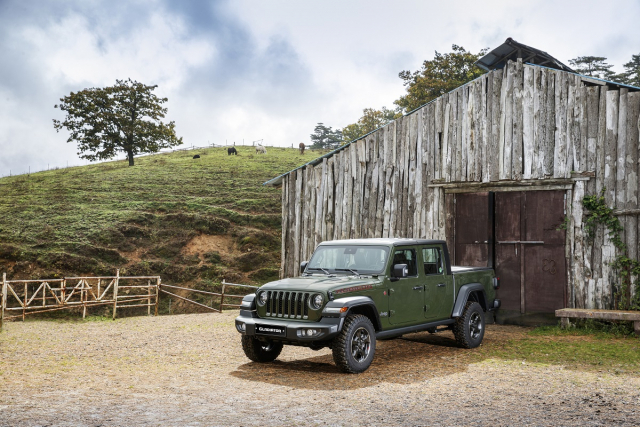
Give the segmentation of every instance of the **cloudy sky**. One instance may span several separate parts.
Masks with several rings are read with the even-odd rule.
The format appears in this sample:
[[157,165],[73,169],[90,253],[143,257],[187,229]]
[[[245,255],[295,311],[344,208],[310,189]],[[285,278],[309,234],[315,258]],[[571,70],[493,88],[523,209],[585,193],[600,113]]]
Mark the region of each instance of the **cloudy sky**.
[[86,164],[76,155],[76,145],[66,142],[68,134],[54,131],[52,119],[63,119],[62,111],[52,108],[62,96],[84,88],[113,85],[116,79],[132,79],[148,84],[158,84],[155,94],[168,98],[169,119],[175,121],[178,134],[188,146],[262,140],[267,145],[289,146],[307,141],[317,121],[338,129],[357,120],[365,107],[390,107],[403,92],[400,70],[418,70],[423,60],[433,58],[434,51],[449,52],[454,42],[473,52],[499,46],[508,37],[550,53],[562,62],[581,55],[606,56],[616,72],[622,71],[622,64],[640,51],[640,0],[607,2],[586,0],[578,2],[541,0],[526,2],[502,1],[352,0],[180,0],[77,1],[0,0],[0,176],[69,165]]

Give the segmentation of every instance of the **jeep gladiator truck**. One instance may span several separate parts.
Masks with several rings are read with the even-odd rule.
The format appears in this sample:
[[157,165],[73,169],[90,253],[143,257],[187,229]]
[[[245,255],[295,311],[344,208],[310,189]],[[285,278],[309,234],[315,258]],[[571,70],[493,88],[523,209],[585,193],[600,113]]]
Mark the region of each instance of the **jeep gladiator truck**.
[[492,269],[483,267],[451,267],[446,242],[440,240],[388,239],[327,240],[317,247],[309,262],[301,263],[301,276],[270,282],[244,298],[235,325],[241,336],[243,350],[249,359],[256,362],[270,362],[276,359],[285,345],[300,345],[316,350],[331,347],[335,364],[344,372],[361,373],[369,367],[374,357],[377,339],[386,339],[424,330],[434,333],[443,329],[452,329],[458,344],[466,348],[475,348],[482,342],[485,328],[485,312],[498,309],[501,303],[495,297],[499,283]]

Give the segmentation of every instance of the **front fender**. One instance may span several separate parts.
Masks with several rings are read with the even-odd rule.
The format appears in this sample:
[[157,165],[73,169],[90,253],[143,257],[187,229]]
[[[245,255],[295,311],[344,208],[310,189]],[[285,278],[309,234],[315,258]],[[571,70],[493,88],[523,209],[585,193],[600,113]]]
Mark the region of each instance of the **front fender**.
[[322,316],[329,318],[335,317],[344,318],[350,313],[364,311],[363,315],[367,313],[377,331],[382,328],[379,315],[374,301],[370,297],[364,296],[354,296],[350,297],[339,298],[328,302],[323,309]]

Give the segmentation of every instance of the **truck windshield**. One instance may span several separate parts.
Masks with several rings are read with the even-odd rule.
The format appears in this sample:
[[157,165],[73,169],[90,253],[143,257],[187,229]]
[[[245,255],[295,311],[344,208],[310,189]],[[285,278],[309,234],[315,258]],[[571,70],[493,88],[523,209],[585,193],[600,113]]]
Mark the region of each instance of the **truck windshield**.
[[378,274],[383,272],[388,258],[389,248],[382,246],[360,246],[351,245],[347,246],[319,246],[314,253],[308,265],[307,269],[321,269],[333,272],[367,274]]

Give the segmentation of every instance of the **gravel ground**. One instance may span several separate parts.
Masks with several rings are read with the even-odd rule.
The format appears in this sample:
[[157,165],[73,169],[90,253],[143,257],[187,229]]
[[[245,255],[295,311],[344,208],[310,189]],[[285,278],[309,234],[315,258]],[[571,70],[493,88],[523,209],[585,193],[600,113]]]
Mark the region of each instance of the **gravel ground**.
[[136,426],[161,425],[208,426],[296,425],[303,426],[450,426],[454,425],[543,426],[640,426],[640,377],[571,370],[551,365],[533,365],[520,361],[505,361],[483,356],[489,348],[524,335],[526,328],[489,325],[482,348],[474,350],[457,349],[450,333],[431,335],[424,333],[408,335],[402,339],[379,341],[374,364],[362,375],[349,375],[338,372],[327,349],[316,352],[304,348],[286,347],[278,361],[270,364],[252,364],[244,357],[231,313],[128,318],[115,321],[77,322],[40,321],[7,323],[0,337],[0,426]]

